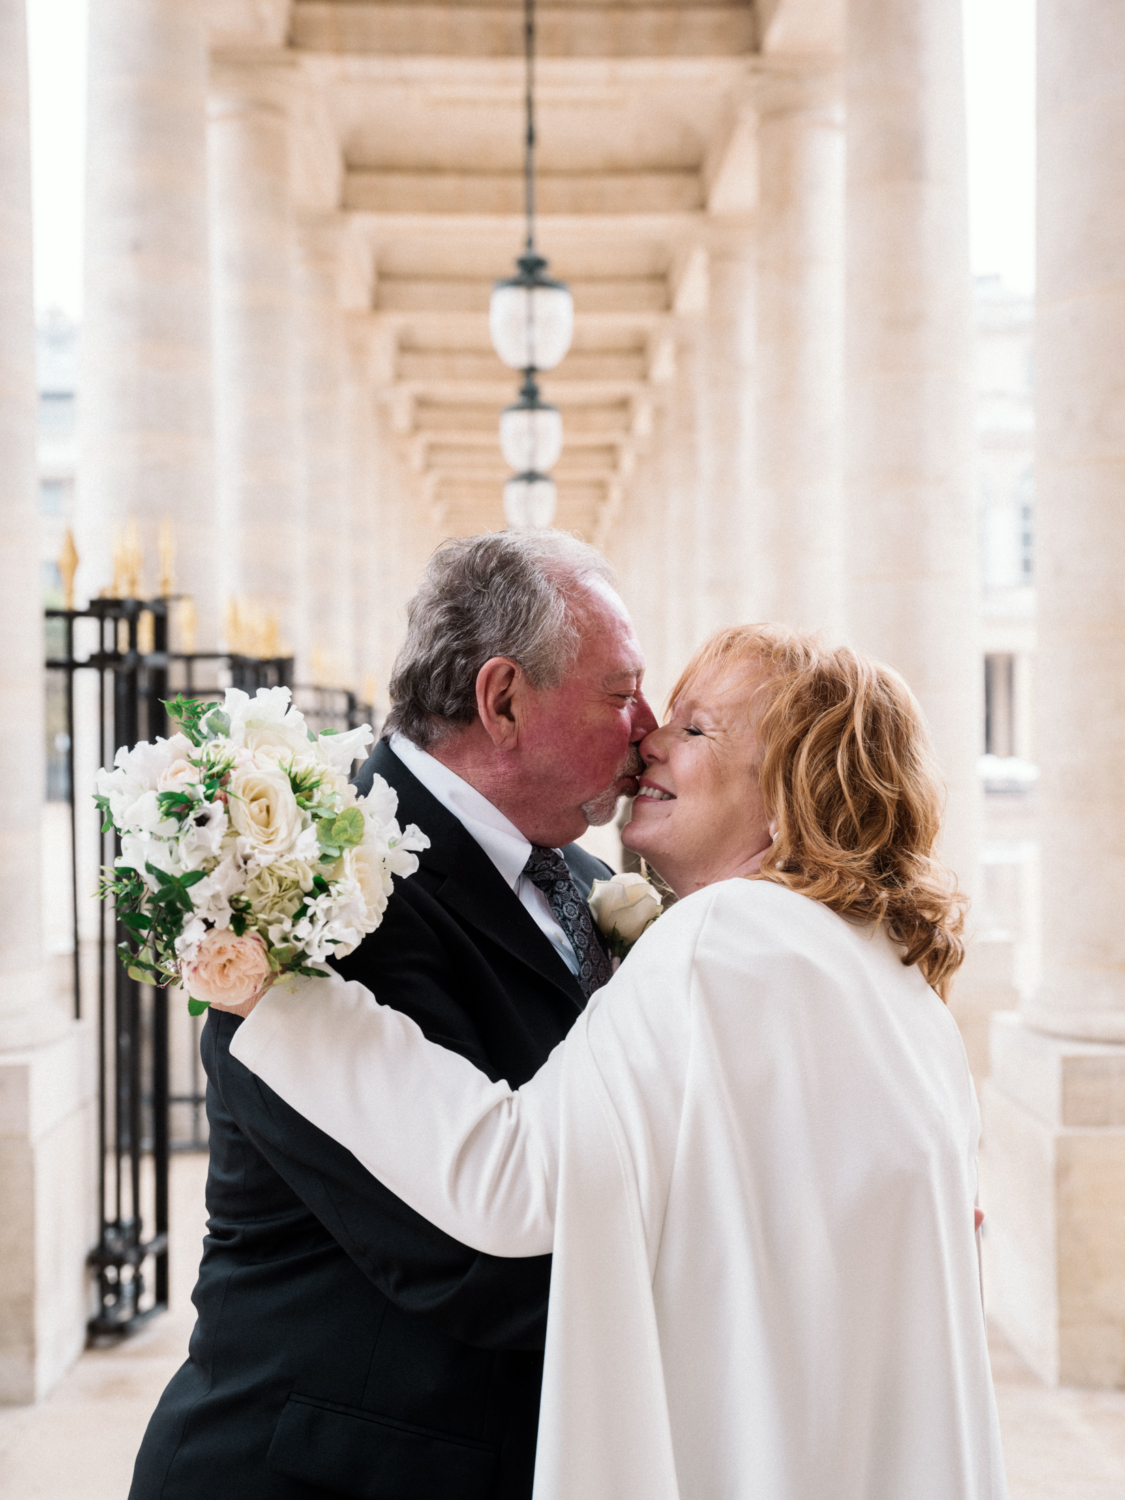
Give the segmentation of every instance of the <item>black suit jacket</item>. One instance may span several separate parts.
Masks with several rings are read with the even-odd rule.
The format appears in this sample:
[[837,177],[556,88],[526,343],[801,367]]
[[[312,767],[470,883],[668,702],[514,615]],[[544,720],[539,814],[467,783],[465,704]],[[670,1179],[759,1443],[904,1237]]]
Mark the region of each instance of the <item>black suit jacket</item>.
[[[364,1170],[352,1155],[294,1112],[229,1054],[239,1019],[212,1011],[203,1032],[211,1158],[207,1190],[208,1232],[194,1299],[198,1315],[188,1357],[161,1397],[137,1458],[130,1500],[307,1500],[336,1495],[379,1500],[528,1500],[531,1490],[551,1258],[499,1259],[473,1252],[420,1218]],[[397,884],[382,925],[338,968],[417,1021],[429,1037],[467,1056],[491,1077],[517,1086],[533,1075],[576,1019],[585,1002],[574,978],[476,842],[381,742],[356,779],[364,791],[376,771],[398,790],[400,823],[416,822],[432,841],[413,877]],[[580,887],[609,872],[573,845],[564,854]]]

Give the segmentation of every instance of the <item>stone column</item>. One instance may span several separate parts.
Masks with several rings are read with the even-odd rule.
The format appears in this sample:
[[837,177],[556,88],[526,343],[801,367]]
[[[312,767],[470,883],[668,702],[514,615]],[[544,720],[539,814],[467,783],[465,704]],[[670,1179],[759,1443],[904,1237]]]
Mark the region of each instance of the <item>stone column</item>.
[[757,439],[762,533],[758,540],[765,562],[760,609],[763,616],[803,628],[842,631],[844,623],[845,570],[840,447],[843,392],[843,241],[844,141],[839,77],[835,74],[787,75],[779,72],[763,77],[758,88],[760,196],[756,219],[758,246],[758,360]]
[[716,221],[709,248],[708,303],[699,370],[702,385],[700,405],[700,479],[697,516],[699,625],[705,635],[722,626],[760,618],[761,580],[756,568],[753,538],[757,523],[755,459],[756,269],[751,225]]
[[356,691],[385,710],[387,680],[382,648],[382,591],[380,585],[381,556],[384,543],[378,421],[373,385],[369,378],[365,334],[362,317],[346,317],[346,392],[347,490],[350,509],[350,587],[348,594],[351,611],[352,668]]
[[0,1122],[0,1402],[27,1402],[43,1394],[81,1349],[85,1330],[85,1258],[92,1224],[90,1123],[85,1113],[80,1030],[50,993],[42,949],[40,901],[41,800],[43,793],[43,633],[35,450],[36,402],[25,0],[0,0],[0,452],[0,629],[5,644],[0,663],[0,774],[5,789],[0,809]]
[[1061,0],[1041,0],[1038,15],[1038,268],[1036,412],[1036,577],[1039,617],[1037,678],[1040,827],[1044,875],[1041,983],[1021,1014],[1000,1017],[993,1030],[993,1073],[986,1110],[989,1279],[993,1313],[1021,1353],[1045,1379],[1078,1385],[1125,1386],[1125,872],[1125,416],[1120,397],[1125,377],[1125,14],[1117,4],[1072,7]]
[[301,224],[298,235],[299,324],[303,395],[307,530],[306,542],[310,662],[314,676],[329,686],[350,686],[353,677],[352,646],[351,509],[349,501],[347,389],[344,332],[339,296],[340,223],[331,219]]
[[676,372],[663,416],[664,459],[667,475],[667,502],[663,528],[664,574],[668,585],[664,607],[665,652],[672,685],[700,640],[696,521],[698,513],[701,477],[699,417],[701,328],[694,317],[683,317],[676,331]]
[[77,538],[83,587],[91,596],[112,582],[114,530],[136,516],[149,558],[144,587],[157,587],[156,545],[161,519],[170,517],[175,529],[177,586],[196,598],[200,650],[216,643],[222,605],[217,588],[213,455],[206,165],[207,34],[205,9],[193,0],[100,0],[90,12],[86,272],[79,413],[81,450]]
[[299,677],[308,669],[307,590],[305,560],[304,463],[294,230],[291,190],[290,106],[294,79],[290,67],[266,64],[218,67],[212,79],[208,154],[211,194],[218,501],[223,544],[219,560],[222,598],[241,597],[277,618],[283,640],[297,653]]
[[977,636],[977,554],[973,462],[971,291],[968,249],[960,0],[851,0],[848,15],[846,74],[846,481],[849,583],[848,632],[855,642],[901,671],[923,704],[949,790],[943,853],[966,889],[975,888],[980,800],[976,763],[982,748],[982,668]]

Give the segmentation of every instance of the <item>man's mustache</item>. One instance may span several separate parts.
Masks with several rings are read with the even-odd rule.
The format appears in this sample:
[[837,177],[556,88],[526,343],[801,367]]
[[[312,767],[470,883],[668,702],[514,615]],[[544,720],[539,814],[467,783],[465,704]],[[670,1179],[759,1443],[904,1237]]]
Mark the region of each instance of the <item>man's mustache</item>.
[[644,772],[645,764],[637,746],[630,746],[630,754],[618,769],[617,779],[632,778],[639,778]]

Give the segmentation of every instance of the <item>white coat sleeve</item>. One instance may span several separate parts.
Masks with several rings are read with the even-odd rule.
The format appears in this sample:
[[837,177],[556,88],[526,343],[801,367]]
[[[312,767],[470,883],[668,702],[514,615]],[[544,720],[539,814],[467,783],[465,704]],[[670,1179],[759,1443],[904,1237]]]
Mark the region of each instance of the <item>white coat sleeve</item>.
[[230,1052],[294,1109],[350,1151],[380,1181],[417,1212],[461,1242],[485,1253],[510,1257],[539,1255],[552,1250],[558,1175],[561,1044],[535,1076],[518,1090],[493,1082],[466,1059],[427,1039],[413,1020],[379,1003],[362,984],[335,976],[323,979],[302,978],[274,986],[237,1031]]

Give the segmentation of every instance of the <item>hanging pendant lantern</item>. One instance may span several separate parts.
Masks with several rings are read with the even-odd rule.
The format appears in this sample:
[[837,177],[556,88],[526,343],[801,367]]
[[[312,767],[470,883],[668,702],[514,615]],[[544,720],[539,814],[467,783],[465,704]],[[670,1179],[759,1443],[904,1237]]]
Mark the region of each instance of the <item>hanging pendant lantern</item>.
[[522,370],[550,370],[557,366],[568,352],[573,334],[573,299],[566,285],[545,275],[547,261],[530,250],[517,263],[519,275],[496,284],[491,296],[489,325],[492,342],[501,360],[511,368]]
[[520,474],[530,471],[544,473],[553,468],[561,453],[563,441],[563,428],[561,415],[557,407],[540,401],[537,383],[529,376],[521,390],[519,402],[506,408],[500,419],[500,445],[505,461]]
[[503,497],[505,517],[514,529],[544,529],[550,526],[555,514],[557,495],[555,484],[548,476],[532,471],[515,475],[505,483]]

